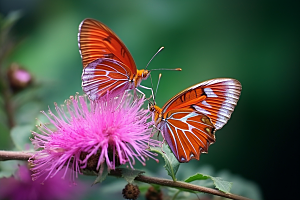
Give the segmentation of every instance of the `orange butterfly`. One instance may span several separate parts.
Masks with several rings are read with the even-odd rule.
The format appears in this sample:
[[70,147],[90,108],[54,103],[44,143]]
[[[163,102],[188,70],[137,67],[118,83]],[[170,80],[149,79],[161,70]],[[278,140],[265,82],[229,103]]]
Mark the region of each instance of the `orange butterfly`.
[[[148,78],[150,71],[148,70],[137,70],[136,65],[129,51],[124,44],[112,30],[102,23],[93,19],[84,19],[79,26],[78,43],[83,64],[82,83],[83,91],[88,95],[91,100],[95,100],[106,94],[108,92],[121,93],[128,89],[135,89],[141,93],[143,93],[136,88],[139,86],[145,89],[153,90],[150,88],[140,85],[141,81]],[[174,69],[179,71],[182,69]]]
[[153,118],[156,127],[160,130],[175,156],[179,162],[188,162],[192,159],[196,159],[199,160],[201,153],[207,153],[209,145],[215,142],[215,131],[221,129],[228,121],[238,101],[242,89],[240,82],[234,79],[223,78],[219,78],[202,82],[184,90],[172,98],[161,108],[155,105],[150,105],[150,111],[153,112]]

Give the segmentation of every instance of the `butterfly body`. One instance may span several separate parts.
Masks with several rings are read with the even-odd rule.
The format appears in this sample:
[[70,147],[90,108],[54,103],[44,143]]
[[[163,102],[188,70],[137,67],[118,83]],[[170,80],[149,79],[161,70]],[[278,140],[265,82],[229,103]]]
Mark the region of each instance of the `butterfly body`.
[[134,83],[135,88],[139,86],[140,86],[140,84],[142,80],[146,80],[149,76],[150,75],[150,71],[148,70],[140,69],[142,70],[137,70],[137,72],[132,80]]
[[156,127],[161,131],[166,141],[170,147],[173,153],[179,162],[188,162],[192,159],[196,159],[199,160],[201,153],[207,153],[209,145],[215,142],[215,131],[223,127],[229,119],[239,98],[241,90],[241,85],[237,80],[233,79],[219,78],[221,79],[213,79],[195,85],[179,93],[172,98],[161,108],[155,105],[150,106],[150,109],[153,113],[153,119]]
[[157,128],[160,124],[160,123],[164,118],[162,116],[162,109],[156,105],[151,105],[149,109],[150,109],[151,112],[153,112],[153,118],[154,124]]
[[81,55],[83,67],[82,80],[82,87],[84,92],[88,95],[91,100],[96,100],[109,92],[112,93],[121,93],[129,89],[136,89],[140,86],[146,89],[151,89],[140,85],[141,81],[147,79],[150,74],[150,71],[142,69],[143,70],[137,70],[136,65],[128,49],[115,33],[104,24],[94,19],[84,19],[79,26],[78,41],[79,51]]

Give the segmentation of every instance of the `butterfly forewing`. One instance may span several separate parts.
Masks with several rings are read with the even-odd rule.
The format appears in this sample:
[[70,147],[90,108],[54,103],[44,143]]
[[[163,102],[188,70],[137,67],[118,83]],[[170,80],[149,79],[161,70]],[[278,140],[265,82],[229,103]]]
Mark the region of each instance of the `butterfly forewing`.
[[208,116],[213,124],[217,130],[221,128],[226,124],[230,117],[236,105],[240,95],[241,91],[241,85],[238,80],[233,79],[223,78],[219,78],[206,81],[193,86],[183,91],[175,96],[166,103],[162,109],[164,113],[174,109],[192,108],[193,109]]
[[130,82],[137,73],[136,65],[130,53],[126,47],[113,31],[100,22],[93,19],[84,19],[79,26],[78,43],[83,65],[82,84],[83,91],[88,95],[91,100],[95,100],[108,93],[108,92],[120,93],[128,89],[132,89],[133,83]]
[[215,131],[214,126],[208,117],[201,113],[192,109],[175,109],[177,110],[172,110],[166,113],[164,117],[164,121],[161,125],[165,138],[171,149],[174,155],[175,155],[179,162],[188,162],[192,159],[199,159],[201,152],[207,152],[209,145],[215,141],[214,131]]
[[86,19],[81,22],[79,28],[78,39],[78,43],[84,69],[90,63],[100,58],[108,58],[113,59],[119,61],[123,63],[130,69],[132,73],[136,73],[137,69],[134,61],[128,49],[127,48],[114,32],[102,23],[93,19]]

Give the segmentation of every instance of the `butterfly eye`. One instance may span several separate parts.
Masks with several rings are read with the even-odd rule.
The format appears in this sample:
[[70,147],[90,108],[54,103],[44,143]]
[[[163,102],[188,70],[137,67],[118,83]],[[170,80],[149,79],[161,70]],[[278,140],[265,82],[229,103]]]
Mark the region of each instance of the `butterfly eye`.
[[153,112],[154,111],[153,107],[150,107],[150,111]]
[[155,109],[152,103],[149,103],[148,107],[150,111],[150,112],[154,112],[155,110]]
[[143,78],[147,78],[149,75],[150,74],[148,70],[144,70],[143,74],[142,75]]

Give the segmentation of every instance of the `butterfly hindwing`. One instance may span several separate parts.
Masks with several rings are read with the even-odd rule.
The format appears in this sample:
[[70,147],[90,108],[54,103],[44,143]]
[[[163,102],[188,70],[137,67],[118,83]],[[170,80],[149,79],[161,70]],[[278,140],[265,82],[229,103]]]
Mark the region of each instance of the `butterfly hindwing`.
[[126,65],[118,61],[111,59],[104,58],[102,59],[98,59],[88,64],[86,68],[83,69],[82,78],[82,88],[84,92],[88,95],[91,100],[95,100],[104,95],[108,92],[113,92],[116,94],[125,90],[128,89],[129,82],[128,81],[132,75]]
[[209,145],[215,141],[215,137],[214,133],[216,129],[208,117],[201,113],[193,109],[178,109],[176,110],[172,110],[166,113],[164,123],[163,121],[161,125],[164,136],[172,151],[174,155],[175,155],[179,162],[188,162],[192,159],[199,159],[201,152],[207,152]]

